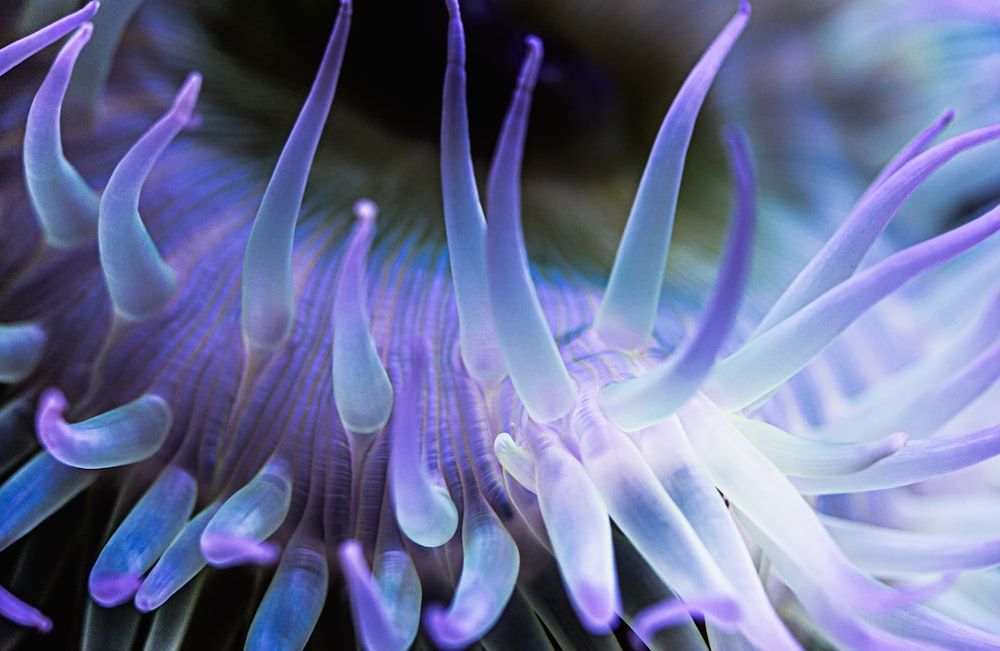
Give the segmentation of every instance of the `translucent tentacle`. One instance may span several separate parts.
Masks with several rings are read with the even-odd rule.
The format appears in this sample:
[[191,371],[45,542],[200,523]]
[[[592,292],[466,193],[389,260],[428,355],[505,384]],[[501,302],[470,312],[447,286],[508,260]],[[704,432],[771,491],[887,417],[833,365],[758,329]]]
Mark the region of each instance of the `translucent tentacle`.
[[420,581],[410,558],[403,551],[390,551],[380,556],[374,577],[369,569],[360,543],[351,539],[340,546],[338,554],[350,591],[351,605],[361,642],[366,649],[384,651],[404,651],[410,647],[416,636],[419,624],[420,606],[422,593]]
[[278,349],[289,336],[295,312],[295,300],[291,266],[294,231],[315,152],[332,103],[346,46],[352,9],[351,0],[341,0],[340,9],[312,88],[286,142],[264,194],[253,225],[247,247],[244,265],[241,320],[244,339],[248,348],[268,351]]
[[392,423],[392,447],[390,459],[390,488],[396,520],[405,536],[418,544],[428,547],[436,547],[442,545],[452,538],[458,527],[458,511],[439,473],[427,469],[421,449],[421,438],[435,434],[429,431],[422,409],[425,404],[426,392],[404,385],[399,400],[395,401]]
[[530,36],[526,42],[528,50],[497,146],[489,178],[487,212],[490,222],[487,231],[487,272],[494,327],[507,369],[516,391],[531,417],[538,422],[547,422],[565,416],[575,403],[575,386],[566,369],[547,323],[531,278],[520,223],[520,169],[532,93],[541,63],[542,49],[540,40]]
[[149,570],[184,527],[194,507],[197,489],[194,478],[183,470],[170,466],[165,469],[153,485],[136,505],[108,541],[91,570],[89,581],[90,595],[102,606],[113,607],[131,600],[142,582],[143,575]]
[[206,527],[220,508],[220,503],[213,503],[188,522],[162,555],[160,559],[149,573],[137,591],[134,601],[137,609],[142,612],[147,612],[157,609],[191,580],[207,564],[200,550],[200,539]]
[[41,359],[46,342],[45,332],[41,326],[35,323],[26,322],[13,324],[0,324],[0,383],[11,384],[19,382],[31,374]]
[[804,478],[793,478],[792,482],[800,492],[807,495],[869,491],[908,485],[963,468],[1000,454],[1000,425],[963,435],[921,440],[911,440],[900,451],[856,472],[826,477]]
[[115,169],[101,198],[98,225],[98,239],[101,267],[116,314],[127,320],[143,320],[163,308],[173,295],[176,284],[175,275],[156,248],[138,212],[139,197],[142,186],[156,161],[170,142],[190,122],[201,84],[201,74],[191,73],[181,88],[168,112],[143,135],[129,151]]
[[825,516],[821,516],[822,523],[852,561],[861,568],[880,576],[944,572],[1000,565],[1000,538],[974,538],[955,536],[935,535],[887,528],[866,523]]
[[[579,436],[583,466],[600,493],[611,517],[668,586],[684,600],[713,605],[707,615],[714,621],[734,623],[742,618],[740,601],[733,588],[673,500],[669,497],[632,442],[605,419],[592,401],[584,402],[573,419],[573,430]],[[671,544],[663,545],[663,540],[670,540]]]
[[325,553],[307,544],[293,542],[285,551],[269,587],[252,621],[244,648],[248,650],[268,651],[272,649],[299,650],[304,648],[318,620],[326,599],[328,579],[328,567]]
[[535,482],[542,518],[567,591],[580,620],[589,631],[595,634],[609,633],[621,607],[612,546],[611,526],[607,510],[599,493],[578,461],[563,448],[554,434],[542,432],[534,439],[533,446],[536,458]]
[[499,618],[514,588],[520,564],[517,546],[494,513],[487,507],[481,504],[465,511],[462,532],[463,558],[462,572],[451,603],[446,610],[438,605],[430,605],[425,609],[424,620],[427,631],[436,645],[444,649],[461,649],[484,635]]
[[25,603],[0,585],[0,615],[19,625],[35,629],[41,633],[49,633],[53,628],[52,620],[35,608]]
[[811,303],[744,346],[731,356],[716,365],[704,390],[722,408],[731,411],[743,408],[776,388],[801,369],[849,325],[884,297],[918,275],[951,259],[987,238],[1000,228],[1000,208],[996,208],[972,222],[899,252],[835,287]]
[[80,9],[0,49],[0,77],[14,67],[79,27],[95,15],[100,5],[98,1],[92,0]]
[[833,477],[862,470],[882,459],[899,452],[910,438],[903,432],[895,432],[875,441],[866,443],[832,443],[821,440],[801,438],[763,421],[733,416],[732,421],[746,438],[772,461],[783,473],[799,477]]
[[732,173],[735,181],[736,195],[733,222],[715,288],[696,332],[682,343],[667,361],[641,376],[604,387],[599,394],[599,405],[610,420],[625,431],[634,431],[666,418],[687,402],[710,372],[720,348],[733,326],[749,272],[753,233],[755,196],[752,161],[748,138],[741,130],[733,129],[727,135]]
[[459,319],[461,358],[469,372],[484,388],[494,386],[507,374],[495,332],[488,291],[486,261],[486,222],[478,195],[472,163],[466,101],[465,45],[458,0],[451,0],[447,3],[450,14],[448,45],[448,63],[446,69],[441,122],[441,166],[445,221],[452,276]]
[[689,74],[674,100],[659,130],[640,183],[615,260],[594,328],[605,344],[621,349],[635,348],[645,343],[652,331],[661,291],[683,166],[697,115],[718,69],[746,25],[750,14],[750,3],[740,2],[739,10],[718,35]]
[[99,111],[100,100],[112,67],[112,63],[123,33],[129,22],[141,5],[144,0],[106,0],[102,6],[102,10],[94,16],[95,34],[90,45],[83,53],[80,60],[79,71],[75,76],[69,89],[67,101],[73,112],[87,126],[93,124]]
[[60,126],[63,100],[80,51],[90,38],[93,26],[85,23],[67,42],[60,52],[35,96],[29,111],[25,129],[23,158],[28,195],[48,245],[61,248],[75,246],[91,239],[96,235],[99,206],[98,196],[67,159],[63,151]]
[[367,303],[367,284],[365,267],[375,228],[376,206],[368,200],[360,200],[355,206],[356,223],[348,241],[347,249],[340,266],[332,316],[333,332],[332,370],[334,400],[339,417],[347,431],[358,434],[370,434],[382,429],[391,415],[393,400],[393,388],[378,354],[372,334]]
[[971,131],[948,140],[909,161],[882,183],[865,194],[844,223],[792,282],[758,326],[756,333],[763,333],[851,276],[858,267],[877,237],[884,229],[906,199],[934,172],[959,153],[1000,137],[1000,124]]
[[93,469],[122,466],[146,459],[156,453],[164,443],[170,430],[172,419],[171,409],[165,400],[156,395],[145,394],[131,402],[79,423],[68,423],[62,418],[67,406],[66,399],[59,390],[53,388],[44,392],[39,400],[36,422],[36,428],[39,440],[50,454],[64,464],[78,468]]
[[531,492],[537,492],[535,480],[536,472],[535,460],[530,452],[516,443],[509,433],[502,432],[494,439],[494,452],[503,469],[516,481]]
[[250,563],[265,565],[275,562],[280,554],[280,547],[276,542],[264,542],[284,521],[291,504],[292,482],[288,467],[281,461],[269,461],[249,483],[226,500],[209,522],[200,538],[201,551],[206,561],[216,567],[222,567]]

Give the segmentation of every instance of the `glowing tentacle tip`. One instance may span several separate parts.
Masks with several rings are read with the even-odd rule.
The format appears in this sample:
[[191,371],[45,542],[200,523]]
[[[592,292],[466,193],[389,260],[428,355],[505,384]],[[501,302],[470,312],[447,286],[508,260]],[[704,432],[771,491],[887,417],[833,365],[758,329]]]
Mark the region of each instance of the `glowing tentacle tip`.
[[493,449],[498,461],[503,469],[516,481],[531,492],[537,492],[535,480],[536,470],[535,461],[531,452],[516,443],[508,432],[502,432],[495,437]]
[[461,574],[450,606],[446,609],[436,604],[429,605],[424,611],[424,625],[436,646],[449,651],[463,648],[481,638],[498,620],[513,592],[520,564],[518,549],[510,535],[492,512],[467,513],[463,525],[463,562]]
[[659,304],[684,162],[698,113],[721,65],[748,22],[750,11],[750,4],[742,1],[737,13],[717,36],[691,71],[675,98],[660,128],[641,179],[593,329],[607,345],[622,349],[636,348],[644,344],[651,334]]
[[189,473],[174,467],[168,467],[132,510],[105,545],[91,571],[88,582],[90,594],[98,604],[107,607],[117,606],[132,599],[142,582],[142,577],[153,565],[183,528],[194,507],[197,490],[195,480]]
[[45,391],[40,398],[36,418],[36,430],[40,443],[54,458],[66,465],[83,469],[97,469],[128,465],[148,458],[157,452],[166,440],[172,421],[171,409],[165,400],[156,395],[145,394],[131,402],[78,423],[69,424],[62,418],[68,403],[59,389],[52,388]]
[[53,625],[52,620],[35,608],[23,602],[0,585],[0,616],[22,626],[32,628],[43,634],[51,632]]
[[486,224],[476,184],[472,162],[466,98],[465,43],[458,1],[452,0],[447,3],[450,15],[447,63],[444,85],[441,124],[441,167],[444,213],[449,255],[460,329],[460,350],[463,362],[471,375],[484,387],[494,386],[506,376],[506,369],[496,336],[491,312],[486,267]]
[[668,360],[642,376],[604,387],[598,394],[599,405],[611,421],[626,431],[635,431],[666,418],[684,405],[695,393],[711,371],[719,351],[735,322],[741,298],[749,274],[755,215],[755,187],[753,163],[749,140],[742,130],[733,128],[726,131],[726,141],[729,149],[731,170],[735,186],[735,204],[733,222],[715,288],[696,332],[680,346]]
[[72,31],[78,28],[95,15],[100,5],[99,1],[93,0],[80,9],[0,49],[0,77],[14,67]]
[[245,486],[231,496],[211,519],[200,538],[201,552],[207,562],[217,568],[245,564],[270,565],[277,561],[280,554],[280,545],[266,540],[284,522],[291,504],[292,482],[288,467],[280,462],[270,462]]
[[342,0],[338,15],[312,87],[287,140],[263,196],[248,240],[243,269],[241,325],[244,339],[249,350],[273,351],[281,347],[290,334],[295,312],[295,299],[291,260],[295,227],[301,207],[307,180],[321,135],[332,105],[346,45],[352,10],[350,0]]
[[354,210],[357,220],[349,239],[339,272],[332,316],[333,332],[332,366],[334,401],[339,416],[347,431],[359,434],[368,434],[381,430],[388,421],[391,414],[394,395],[392,386],[378,353],[372,334],[367,299],[366,259],[374,236],[377,207],[372,201],[364,199],[355,203]]
[[520,172],[532,93],[541,65],[543,44],[535,37],[527,37],[526,42],[528,52],[520,70],[516,89],[506,116],[489,175],[487,211],[490,220],[487,231],[487,271],[493,321],[501,351],[515,389],[532,419],[539,422],[548,422],[566,415],[575,404],[576,388],[566,369],[547,323],[531,278],[520,223]]
[[274,649],[304,649],[316,625],[326,599],[328,583],[328,569],[326,556],[307,545],[293,543],[285,552],[265,595],[252,621],[244,649],[266,651]]
[[61,248],[74,246],[90,240],[96,235],[99,206],[98,196],[66,158],[63,151],[60,124],[64,97],[80,51],[89,40],[94,26],[85,22],[67,42],[58,55],[35,96],[30,108],[25,129],[23,158],[28,195],[48,245]]
[[19,382],[29,376],[41,360],[46,341],[46,335],[39,324],[29,323],[8,324],[0,325],[0,383],[11,384]]
[[139,215],[138,206],[141,188],[157,159],[181,130],[191,122],[202,79],[199,73],[190,73],[167,113],[144,134],[117,165],[101,198],[98,225],[98,241],[101,266],[116,315],[128,320],[142,320],[157,312],[167,304],[173,295],[176,285],[175,275],[158,251]]
[[404,651],[409,648],[417,634],[422,593],[421,584],[411,560],[403,551],[390,551],[384,555],[376,576],[370,572],[360,542],[349,540],[339,546],[338,555],[348,586],[352,612],[363,648],[384,651]]

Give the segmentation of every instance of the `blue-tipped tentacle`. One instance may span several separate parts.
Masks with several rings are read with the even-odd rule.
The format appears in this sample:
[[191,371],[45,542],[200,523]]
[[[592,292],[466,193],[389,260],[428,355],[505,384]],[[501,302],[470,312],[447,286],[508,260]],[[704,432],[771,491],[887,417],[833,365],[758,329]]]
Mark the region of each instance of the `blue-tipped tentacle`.
[[67,42],[60,52],[45,78],[31,105],[26,122],[23,154],[26,184],[31,202],[47,243],[52,246],[61,248],[70,247],[89,241],[96,235],[99,206],[98,196],[67,159],[63,151],[60,126],[63,100],[80,51],[91,37],[93,26],[85,22]]
[[295,293],[292,276],[292,253],[294,232],[311,166],[334,96],[346,45],[352,11],[351,0],[341,0],[339,12],[313,85],[282,151],[266,189],[252,227],[245,256],[242,285],[243,289],[241,318],[244,339],[249,350],[272,351],[282,346],[291,332],[295,311]]
[[750,3],[743,1],[736,14],[718,35],[689,74],[664,119],[655,141],[637,191],[600,308],[594,323],[594,329],[607,345],[620,349],[636,348],[647,343],[652,332],[659,303],[683,167],[697,115],[718,70],[749,20]]
[[149,129],[129,151],[115,169],[101,198],[98,225],[98,244],[102,271],[116,314],[121,318],[132,321],[148,318],[166,305],[174,295],[176,284],[175,274],[157,250],[138,212],[139,197],[142,186],[156,161],[166,147],[191,120],[201,85],[201,74],[191,73],[178,93],[172,106],[162,118]]
[[516,391],[531,417],[539,422],[548,422],[566,415],[575,403],[576,390],[562,360],[541,306],[530,274],[520,221],[520,171],[532,93],[541,64],[542,48],[540,39],[529,37],[526,42],[528,50],[497,146],[489,177],[487,208],[489,223],[487,231],[487,271],[494,326],[505,363]]

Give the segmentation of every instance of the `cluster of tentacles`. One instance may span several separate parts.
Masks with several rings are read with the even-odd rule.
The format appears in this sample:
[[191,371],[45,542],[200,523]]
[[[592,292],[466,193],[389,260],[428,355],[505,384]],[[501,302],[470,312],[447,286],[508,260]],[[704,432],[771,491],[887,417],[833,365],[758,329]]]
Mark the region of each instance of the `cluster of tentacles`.
[[[521,232],[519,176],[532,93],[542,59],[542,43],[532,37],[499,139],[481,207],[470,155],[465,99],[464,38],[457,2],[451,1],[440,162],[447,246],[390,228],[375,243],[378,197],[341,197],[338,210],[303,208],[307,178],[334,95],[352,13],[344,0],[313,86],[260,199],[242,200],[260,179],[192,129],[202,77],[193,72],[155,123],[149,106],[108,109],[129,101],[128,84],[104,85],[108,65],[134,5],[96,2],[0,50],[0,72],[38,86],[29,57],[68,35],[36,90],[3,95],[0,270],[0,378],[5,384],[0,420],[0,551],[14,545],[87,488],[112,480],[122,496],[107,537],[90,570],[87,645],[130,647],[142,631],[149,649],[177,648],[197,604],[206,566],[277,565],[246,634],[247,649],[304,648],[331,594],[347,589],[356,637],[368,649],[407,649],[416,641],[454,650],[480,641],[489,648],[607,648],[621,620],[651,647],[731,648],[798,649],[783,618],[796,622],[796,632],[848,648],[997,648],[1000,626],[973,626],[940,599],[960,597],[959,572],[1000,564],[1000,541],[907,532],[819,514],[810,497],[903,487],[980,462],[1000,452],[1000,428],[936,437],[941,427],[988,388],[1000,373],[994,326],[999,300],[945,351],[921,357],[846,401],[837,417],[816,426],[801,414],[823,394],[800,372],[812,363],[853,365],[823,351],[900,286],[980,243],[1000,228],[1000,209],[868,265],[865,256],[902,203],[930,174],[961,152],[1000,137],[1000,127],[985,127],[930,146],[951,118],[948,113],[905,146],[857,202],[854,210],[751,331],[736,325],[750,269],[756,202],[753,158],[745,134],[727,132],[734,191],[733,219],[713,291],[690,328],[692,309],[661,295],[678,189],[695,119],[716,73],[750,17],[744,2],[691,72],[662,122],[605,289],[570,270],[530,267]],[[46,633],[54,623],[28,602],[35,574],[21,572],[11,590],[0,587],[0,616]],[[132,609],[101,620],[99,610],[129,603],[156,616],[143,625]],[[76,126],[63,151],[62,118],[91,123]]]

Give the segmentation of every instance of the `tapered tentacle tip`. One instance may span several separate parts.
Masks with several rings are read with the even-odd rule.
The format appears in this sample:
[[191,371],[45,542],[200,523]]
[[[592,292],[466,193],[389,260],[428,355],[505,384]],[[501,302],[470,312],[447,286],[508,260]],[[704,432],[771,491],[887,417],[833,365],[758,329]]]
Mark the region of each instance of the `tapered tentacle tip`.
[[740,15],[749,17],[752,12],[751,4],[746,0],[741,0],[737,13]]
[[92,17],[97,13],[100,8],[100,4],[99,0],[92,0],[83,7],[82,14],[84,16],[88,19]]
[[527,51],[518,80],[518,87],[522,90],[532,90],[536,84],[544,52],[543,44],[541,39],[534,35],[530,35],[525,38],[525,44]]
[[140,577],[128,574],[99,574],[92,572],[89,579],[89,592],[94,601],[100,605],[108,608],[118,606],[129,601],[133,598],[142,582]]
[[73,37],[75,39],[79,41],[79,46],[80,48],[88,42],[93,33],[93,24],[89,22],[85,22],[78,28]]
[[173,110],[179,118],[187,124],[192,123],[194,110],[203,81],[202,75],[198,72],[191,72],[187,77],[176,97],[173,104]]
[[48,634],[53,630],[52,620],[33,607],[23,602],[0,585],[0,617],[5,617],[18,624],[35,630],[43,634]]
[[202,554],[208,563],[214,567],[221,568],[245,565],[270,566],[277,562],[281,553],[281,546],[277,543],[267,541],[263,542],[242,536],[211,533],[202,536],[200,542]]
[[376,203],[370,199],[362,198],[355,202],[352,210],[354,215],[358,220],[365,221],[373,221],[377,218],[378,212],[378,207]]

